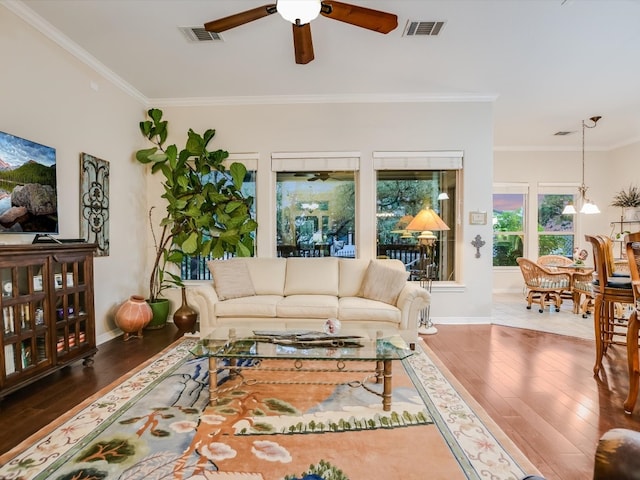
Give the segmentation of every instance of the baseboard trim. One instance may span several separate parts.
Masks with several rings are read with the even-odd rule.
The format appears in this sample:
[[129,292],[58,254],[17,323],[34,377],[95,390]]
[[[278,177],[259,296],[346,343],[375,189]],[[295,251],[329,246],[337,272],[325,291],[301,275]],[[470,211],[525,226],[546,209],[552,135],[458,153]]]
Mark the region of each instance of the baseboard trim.
[[491,317],[432,317],[431,320],[434,324],[448,325],[471,324],[477,325],[484,324],[491,324],[492,322]]

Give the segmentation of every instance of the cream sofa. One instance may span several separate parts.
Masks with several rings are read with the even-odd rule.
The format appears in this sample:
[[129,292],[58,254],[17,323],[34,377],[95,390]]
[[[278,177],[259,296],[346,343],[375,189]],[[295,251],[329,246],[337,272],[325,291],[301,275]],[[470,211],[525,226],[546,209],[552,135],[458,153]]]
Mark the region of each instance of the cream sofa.
[[329,257],[321,258],[258,258],[252,257],[227,260],[215,260],[209,263],[214,281],[210,284],[189,287],[190,302],[197,304],[200,312],[200,329],[202,337],[217,327],[238,327],[246,329],[308,329],[321,330],[327,319],[336,318],[341,321],[343,331],[352,331],[398,333],[410,346],[416,342],[419,314],[430,302],[430,293],[415,283],[407,281],[408,273],[400,260],[366,260]]

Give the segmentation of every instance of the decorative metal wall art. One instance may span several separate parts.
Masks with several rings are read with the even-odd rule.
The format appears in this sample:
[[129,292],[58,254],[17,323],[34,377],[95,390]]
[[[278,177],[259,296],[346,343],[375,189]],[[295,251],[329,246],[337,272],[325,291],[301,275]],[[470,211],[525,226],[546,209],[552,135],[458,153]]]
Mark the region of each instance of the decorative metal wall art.
[[90,243],[95,243],[97,247],[96,256],[109,256],[109,162],[81,152],[80,161],[81,166],[80,173],[80,207],[81,211],[80,236]]

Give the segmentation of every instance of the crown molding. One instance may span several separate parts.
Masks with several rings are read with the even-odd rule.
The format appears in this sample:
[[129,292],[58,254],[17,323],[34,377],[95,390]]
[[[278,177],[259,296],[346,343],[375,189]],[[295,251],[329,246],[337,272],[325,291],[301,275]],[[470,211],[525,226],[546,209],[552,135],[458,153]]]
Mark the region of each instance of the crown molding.
[[[493,145],[493,152],[579,152],[583,150],[578,146],[505,146]],[[607,152],[613,149],[615,147],[610,147],[595,147],[585,148],[585,151],[602,152]]]
[[374,94],[289,95],[247,96],[212,97],[164,98],[154,98],[148,99],[148,106],[167,107],[220,106],[229,105],[254,105],[279,104],[348,103],[476,103],[495,102],[499,95],[492,94],[481,95],[477,94],[462,95],[442,94],[407,94],[381,93]]

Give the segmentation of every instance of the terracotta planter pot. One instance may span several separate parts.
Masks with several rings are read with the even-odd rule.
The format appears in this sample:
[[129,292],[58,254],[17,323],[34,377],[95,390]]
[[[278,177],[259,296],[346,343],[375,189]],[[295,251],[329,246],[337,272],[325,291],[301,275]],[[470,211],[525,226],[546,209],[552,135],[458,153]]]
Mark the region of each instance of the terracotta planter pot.
[[133,295],[118,308],[115,315],[115,321],[117,325],[124,333],[124,341],[128,340],[132,337],[142,337],[142,329],[151,321],[153,313],[151,309],[145,300],[142,296]]

